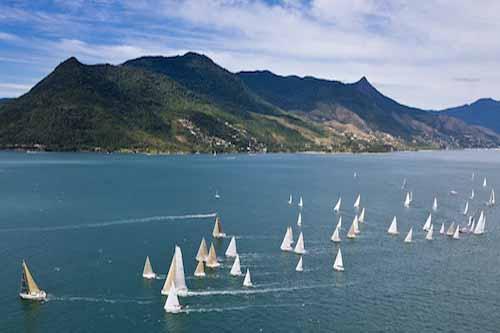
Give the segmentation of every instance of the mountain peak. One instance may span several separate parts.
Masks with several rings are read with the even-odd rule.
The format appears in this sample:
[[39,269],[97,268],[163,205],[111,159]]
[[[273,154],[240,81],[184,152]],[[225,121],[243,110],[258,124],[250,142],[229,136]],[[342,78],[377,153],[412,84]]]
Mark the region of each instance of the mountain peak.
[[67,66],[80,65],[82,64],[76,57],[72,56],[59,64],[59,66]]

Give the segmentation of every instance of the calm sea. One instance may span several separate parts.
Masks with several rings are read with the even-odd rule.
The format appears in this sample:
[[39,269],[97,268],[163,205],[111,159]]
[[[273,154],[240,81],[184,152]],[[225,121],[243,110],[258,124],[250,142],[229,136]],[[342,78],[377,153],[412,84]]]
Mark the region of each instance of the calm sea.
[[[500,233],[498,208],[487,209],[486,235],[478,236],[462,234],[459,241],[435,234],[434,241],[425,241],[422,227],[436,195],[439,207],[433,215],[434,223],[466,223],[462,211],[472,188],[477,195],[470,203],[471,213],[484,208],[492,186],[500,190],[500,151],[459,151],[353,155],[307,155],[303,154],[191,156],[108,155],[68,153],[0,153],[0,332],[347,332],[420,332],[424,331],[465,332],[469,331],[496,332],[500,331]],[[242,278],[230,277],[229,272],[232,261],[222,258],[229,239],[214,242],[223,266],[201,279],[192,277],[196,265],[194,258],[202,235],[210,242],[215,212],[220,214],[225,233],[236,236],[243,270],[250,267],[255,288],[242,289]],[[159,294],[164,280],[144,281],[141,276],[145,257],[149,254],[155,272],[166,274],[176,243],[182,248],[190,297],[179,298],[185,312],[176,315],[166,314],[163,309],[165,298]],[[298,256],[281,252],[279,247],[287,226],[293,225],[295,240],[300,230],[296,225],[299,194],[304,200],[302,232],[305,240],[304,273],[295,272]],[[18,297],[22,258],[27,261],[39,285],[49,293],[49,300],[42,304],[23,302]],[[342,244],[345,273],[334,272],[332,268],[337,246],[329,240],[339,217],[331,209],[340,195],[343,201],[341,214],[343,218]],[[353,202],[358,192],[367,217],[358,239],[349,242],[345,235],[354,215]],[[404,192],[400,188],[405,177],[413,194],[412,208],[403,208]],[[386,231],[394,214],[398,217],[400,236],[391,238]],[[405,244],[402,240],[410,226],[414,227],[414,244]],[[286,202],[292,193],[295,203],[290,206]],[[487,177],[488,187],[482,188],[483,177]],[[213,197],[216,189],[221,196],[218,201]]]

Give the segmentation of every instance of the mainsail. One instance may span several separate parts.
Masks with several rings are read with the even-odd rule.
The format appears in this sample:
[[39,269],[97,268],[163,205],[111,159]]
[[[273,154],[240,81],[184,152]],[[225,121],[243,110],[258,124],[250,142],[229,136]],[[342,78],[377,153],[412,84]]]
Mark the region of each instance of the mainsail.
[[281,244],[280,249],[283,251],[293,251],[292,244],[292,242],[291,227],[287,227],[287,229],[285,235]]
[[175,284],[177,292],[179,296],[183,296],[187,295],[187,291],[188,291],[185,280],[185,277],[183,261],[181,248],[177,245],[175,248],[175,262],[176,266],[175,273]]
[[153,270],[150,261],[149,256],[147,256],[146,259],[144,266],[143,273],[143,278],[149,279],[153,279],[157,276],[156,275]]
[[411,227],[407,235],[404,240],[404,242],[408,243],[412,242],[412,227]]
[[355,209],[359,209],[360,205],[360,200],[361,198],[359,193],[358,195],[353,206]]
[[467,215],[468,213],[469,208],[469,204],[467,200],[465,206],[463,213],[463,215]]
[[176,255],[174,251],[174,254],[172,258],[171,263],[165,282],[161,291],[162,296],[163,295],[168,295],[169,292],[171,288],[175,281],[176,271]]
[[441,234],[445,234],[445,227],[444,223],[442,223],[439,233]]
[[297,226],[302,226],[302,217],[301,212],[299,212],[297,220]]
[[223,231],[221,223],[220,218],[221,217],[217,216],[215,222],[212,234],[214,238],[222,238],[226,236],[226,235]]
[[437,199],[435,196],[434,199],[432,207],[433,210],[436,211],[438,207],[437,200]]
[[303,233],[301,232],[297,241],[297,243],[295,247],[294,252],[298,254],[304,254],[305,252],[303,236]]
[[216,252],[213,243],[212,243],[210,247],[210,248],[208,256],[206,263],[206,266],[211,268],[215,268],[220,266],[220,263],[217,262]]
[[335,259],[334,264],[333,266],[334,270],[339,271],[344,271],[343,261],[342,256],[341,249],[339,248]]
[[244,287],[252,287],[253,285],[251,280],[251,276],[248,268],[247,268],[243,284]]
[[296,268],[295,270],[299,272],[302,272],[303,270],[303,260],[302,258],[304,257],[300,256],[300,258],[297,265],[296,264]]
[[355,215],[354,219],[353,220],[354,232],[355,234],[359,234],[360,232],[359,225],[358,220],[359,222],[358,215]]
[[342,200],[340,196],[334,208],[335,213],[336,212],[339,212],[340,210]]
[[399,234],[397,227],[397,219],[395,215],[394,217],[387,232],[389,233],[387,234],[395,235]]
[[481,211],[481,213],[476,225],[472,232],[475,234],[483,234],[485,230],[485,221],[486,219],[484,215],[484,211]]
[[226,257],[236,257],[237,255],[236,241],[234,235],[231,239],[231,240],[225,253]]
[[455,231],[455,222],[452,222],[452,223],[448,228],[446,232],[446,235],[449,236],[453,236],[453,235]]
[[342,225],[342,216],[340,216],[337,224],[336,227],[337,228],[340,230]]
[[175,313],[180,312],[181,308],[177,295],[175,284],[172,284],[169,290],[168,295],[166,302],[164,306],[165,311],[171,313]]
[[455,239],[459,239],[460,226],[458,224],[455,230],[452,238]]
[[303,199],[301,195],[299,201],[298,205],[301,209],[303,206]]
[[425,239],[428,240],[432,240],[433,238],[433,226],[432,223],[428,231],[427,232]]
[[471,194],[470,199],[473,200],[475,195],[474,190],[473,188],[471,191]]
[[23,272],[21,286],[21,292],[23,292],[27,294],[35,294],[40,293],[41,290],[39,288],[31,274],[25,261],[23,260],[22,264]]
[[199,260],[195,270],[194,275],[194,276],[199,277],[204,277],[206,275],[204,269],[204,262]]
[[206,261],[208,256],[208,252],[206,242],[204,238],[203,236],[196,256],[196,260],[199,261]]
[[331,237],[331,240],[334,242],[341,242],[341,240],[339,234],[339,229],[340,228],[336,227]]
[[432,221],[432,215],[433,214],[429,213],[428,217],[423,227],[424,232],[425,231],[428,231],[430,228]]
[[360,213],[358,221],[362,223],[364,223],[365,217],[365,209],[363,206],[361,213]]
[[483,187],[487,187],[487,181],[486,177],[484,177],[483,182]]
[[356,238],[355,228],[354,224],[354,220],[353,223],[352,223],[350,228],[347,234],[347,238],[352,239]]
[[410,192],[407,192],[406,195],[404,202],[404,206],[405,208],[409,208],[410,206],[411,200],[410,196]]
[[240,264],[240,262],[239,255],[236,255],[236,257],[232,266],[230,273],[233,276],[238,276],[242,275]]
[[290,194],[288,202],[289,205],[291,205],[293,201],[292,198],[292,194]]

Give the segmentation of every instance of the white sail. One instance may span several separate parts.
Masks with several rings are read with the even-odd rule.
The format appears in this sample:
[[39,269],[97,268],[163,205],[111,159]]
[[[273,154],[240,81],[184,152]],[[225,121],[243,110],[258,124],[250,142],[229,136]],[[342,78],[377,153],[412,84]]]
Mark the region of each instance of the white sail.
[[143,273],[143,278],[148,279],[155,279],[156,277],[156,275],[153,270],[150,261],[149,256],[147,256],[146,259],[144,266]]
[[184,269],[182,253],[180,246],[176,246],[175,249],[175,257],[176,255],[175,261],[176,265],[175,276],[175,283],[177,294],[180,296],[186,296],[188,291],[185,280],[185,276]]
[[337,224],[336,227],[337,228],[340,230],[342,225],[342,216],[340,216]]
[[360,200],[361,198],[359,193],[358,195],[353,206],[355,209],[359,209],[360,205]]
[[220,199],[220,196],[217,190],[216,190],[215,194],[215,198],[218,199]]
[[406,188],[407,182],[407,180],[408,179],[404,178],[401,188],[402,190]]
[[484,211],[481,211],[481,213],[476,225],[473,231],[474,234],[483,234],[485,229],[485,220]]
[[471,180],[472,181],[474,181],[475,175],[474,171],[473,173],[472,171]]
[[473,233],[475,229],[475,222],[473,219],[470,227],[469,230],[469,232]]
[[411,201],[410,196],[410,192],[407,192],[406,195],[404,202],[404,206],[405,208],[409,208],[410,206]]
[[251,280],[251,276],[248,268],[247,268],[243,284],[244,287],[252,287],[253,285]]
[[339,248],[335,259],[334,264],[333,266],[334,270],[339,271],[344,271],[343,261],[342,254],[340,248]]
[[444,223],[442,223],[439,233],[441,234],[445,234],[445,227]]
[[339,229],[340,228],[336,227],[331,237],[331,240],[334,242],[341,242],[340,236],[339,233]]
[[463,213],[463,215],[467,215],[469,210],[469,204],[467,200],[465,206]]
[[225,256],[228,257],[235,257],[238,255],[237,250],[235,237],[233,236],[231,239],[231,240],[225,253]]
[[168,296],[166,302],[164,306],[165,311],[169,313],[178,313],[181,309],[181,307],[178,298],[175,284],[172,284],[168,293]]
[[432,223],[428,231],[427,232],[425,239],[428,240],[432,240],[433,238],[433,226]]
[[196,256],[196,260],[199,261],[206,261],[208,256],[208,251],[205,239],[203,236]]
[[361,223],[364,223],[365,217],[365,209],[363,206],[361,213],[360,213],[358,221]]
[[354,172],[353,177],[355,180],[357,177],[357,172]]
[[432,223],[432,215],[433,214],[429,213],[428,217],[423,227],[424,232],[425,231],[428,231]]
[[436,211],[438,207],[437,199],[435,196],[434,199],[432,207],[433,211]]
[[215,248],[212,242],[210,248],[206,263],[206,266],[210,268],[215,268],[220,266],[220,263],[218,263]]
[[483,187],[487,187],[487,181],[486,177],[484,177],[483,182]]
[[472,216],[469,216],[468,219],[467,227],[470,228],[472,221]]
[[291,226],[288,227],[289,231],[289,236],[290,244],[293,244],[294,242],[293,234],[293,230]]
[[303,200],[301,195],[299,201],[298,205],[301,209],[303,206]]
[[472,189],[471,192],[470,199],[473,200],[475,196],[474,189]]
[[355,228],[354,224],[354,220],[353,223],[352,223],[350,228],[347,234],[347,238],[352,239],[356,238]]
[[358,215],[355,215],[354,219],[353,220],[354,232],[356,235],[360,233],[359,224],[359,220]]
[[388,234],[395,235],[399,234],[397,227],[397,219],[395,215],[394,217],[387,232]]
[[222,238],[226,236],[226,235],[223,231],[221,223],[220,218],[221,217],[217,216],[215,222],[213,230],[212,235],[214,238]]
[[240,264],[240,260],[239,255],[236,255],[236,257],[233,263],[230,273],[233,276],[238,276],[242,275]]
[[293,200],[292,195],[293,194],[290,194],[288,202],[289,205],[291,205],[293,201],[292,198]]
[[297,220],[297,226],[302,226],[302,216],[300,212],[299,212]]
[[301,232],[297,241],[297,243],[295,247],[294,252],[298,254],[303,254],[306,252],[304,246],[304,244],[303,233]]
[[176,262],[176,255],[174,250],[174,254],[172,258],[168,273],[161,291],[162,296],[163,295],[168,295],[169,292],[172,286],[175,282],[176,268],[177,267]]
[[452,223],[448,228],[446,232],[446,235],[449,236],[453,236],[453,235],[455,231],[455,222],[452,222]]
[[340,210],[342,200],[340,196],[334,208],[334,211],[338,213]]
[[303,258],[301,255],[300,258],[297,265],[296,264],[296,268],[295,270],[299,272],[302,272],[303,270]]
[[493,187],[491,190],[490,197],[488,203],[489,206],[491,206],[495,205],[495,193]]
[[289,227],[288,226],[282,242],[280,248],[283,251],[293,251],[292,245],[291,232],[291,228]]
[[454,239],[459,239],[460,226],[458,224],[457,227],[456,226],[455,231],[452,237]]
[[203,277],[207,274],[205,274],[204,265],[204,261],[198,261],[198,263],[195,270],[194,275],[196,277]]
[[412,227],[411,227],[407,235],[404,240],[404,242],[408,243],[412,242]]

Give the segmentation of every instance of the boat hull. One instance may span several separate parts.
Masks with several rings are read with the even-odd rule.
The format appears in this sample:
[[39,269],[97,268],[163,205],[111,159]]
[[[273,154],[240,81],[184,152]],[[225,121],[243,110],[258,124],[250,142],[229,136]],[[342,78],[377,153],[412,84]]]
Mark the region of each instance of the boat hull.
[[47,298],[47,296],[45,292],[44,291],[40,291],[40,292],[32,294],[25,293],[21,293],[19,294],[20,298],[26,300],[41,301],[45,301]]
[[146,279],[156,279],[156,274],[152,273],[150,274],[143,274],[143,278]]

